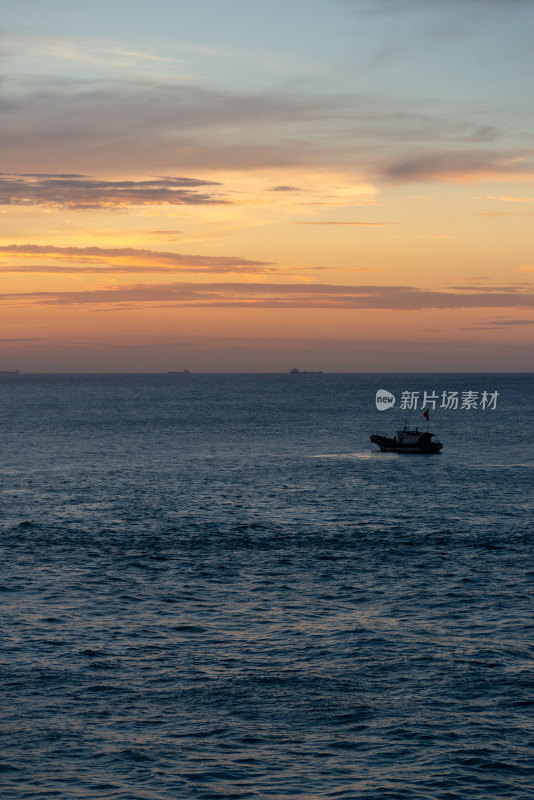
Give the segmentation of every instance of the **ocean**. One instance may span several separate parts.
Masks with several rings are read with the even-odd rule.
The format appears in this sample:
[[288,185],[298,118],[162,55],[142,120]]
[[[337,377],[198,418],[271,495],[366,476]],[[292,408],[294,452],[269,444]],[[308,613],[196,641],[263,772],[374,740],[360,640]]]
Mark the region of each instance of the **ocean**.
[[[0,375],[1,731],[0,795],[3,799],[191,800],[225,798],[264,800],[483,800],[534,798],[532,603],[534,478],[534,376],[530,374],[340,375]],[[444,445],[440,455],[381,454],[369,440],[370,433],[394,434],[406,417],[423,430],[422,393],[439,398],[430,409],[430,428]],[[443,394],[475,398],[476,408],[440,407]],[[395,407],[379,413],[374,402],[378,389],[395,394]],[[416,409],[400,408],[415,391]],[[481,403],[485,391],[496,407]]]

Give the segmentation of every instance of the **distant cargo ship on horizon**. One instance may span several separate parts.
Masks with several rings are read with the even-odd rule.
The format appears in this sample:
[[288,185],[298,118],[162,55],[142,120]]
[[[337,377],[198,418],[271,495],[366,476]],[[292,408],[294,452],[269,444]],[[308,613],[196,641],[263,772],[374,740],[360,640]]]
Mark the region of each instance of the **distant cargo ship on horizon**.
[[298,368],[294,367],[288,372],[291,374],[324,374],[322,370],[313,371],[303,370],[299,370]]

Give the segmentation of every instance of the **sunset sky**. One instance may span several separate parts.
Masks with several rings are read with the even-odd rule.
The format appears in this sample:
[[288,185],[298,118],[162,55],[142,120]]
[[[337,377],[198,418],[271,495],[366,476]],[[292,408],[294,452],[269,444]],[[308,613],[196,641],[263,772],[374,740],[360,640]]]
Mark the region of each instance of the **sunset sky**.
[[534,369],[534,48],[534,1],[524,0],[198,0],[3,0],[1,21],[0,214],[0,369],[30,372],[157,372],[187,368],[194,372],[286,372],[292,367],[330,371],[517,371]]

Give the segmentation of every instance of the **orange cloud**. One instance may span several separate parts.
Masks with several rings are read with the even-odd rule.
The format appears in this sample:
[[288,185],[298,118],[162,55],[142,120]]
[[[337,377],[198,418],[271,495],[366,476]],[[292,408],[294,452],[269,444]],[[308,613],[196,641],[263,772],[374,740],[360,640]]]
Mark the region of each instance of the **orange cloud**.
[[510,212],[479,212],[475,215],[482,217],[495,217],[506,216],[510,216]]
[[[269,262],[250,260],[234,256],[207,256],[195,254],[187,254],[126,247],[122,248],[78,247],[58,247],[50,245],[12,244],[0,246],[0,256],[7,256],[25,261],[37,257],[50,263],[40,264],[10,264],[6,266],[0,266],[0,272],[54,272],[58,273],[71,272],[109,273],[126,272],[215,272],[269,272],[275,269]],[[52,262],[59,261],[59,265]]]
[[382,222],[349,221],[297,221],[293,223],[297,225],[326,226],[355,226],[370,227],[377,226],[379,227],[393,225],[398,223]]
[[534,198],[528,197],[516,197],[507,195],[501,196],[488,195],[486,199],[495,200],[499,200],[504,202],[513,203],[527,203],[534,202]]

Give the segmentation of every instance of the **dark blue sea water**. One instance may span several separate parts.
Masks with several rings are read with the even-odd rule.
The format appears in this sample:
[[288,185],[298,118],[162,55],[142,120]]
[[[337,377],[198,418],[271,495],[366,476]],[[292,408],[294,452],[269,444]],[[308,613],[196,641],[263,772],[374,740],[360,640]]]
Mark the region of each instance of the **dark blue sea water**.
[[[1,713],[1,798],[143,800],[240,798],[328,800],[454,800],[534,797],[532,614],[534,471],[534,375],[250,375],[56,376],[0,375]],[[399,410],[377,412],[374,393],[382,387],[391,391],[500,391],[496,409],[431,411],[431,426],[445,446],[437,457],[378,454],[369,440],[370,432],[393,432],[405,415]],[[418,410],[411,421],[425,424]]]

